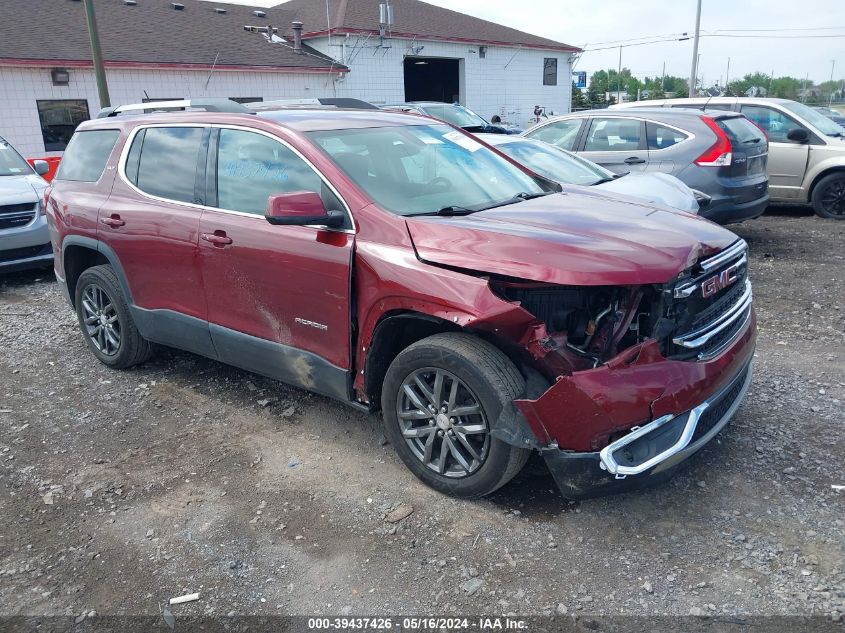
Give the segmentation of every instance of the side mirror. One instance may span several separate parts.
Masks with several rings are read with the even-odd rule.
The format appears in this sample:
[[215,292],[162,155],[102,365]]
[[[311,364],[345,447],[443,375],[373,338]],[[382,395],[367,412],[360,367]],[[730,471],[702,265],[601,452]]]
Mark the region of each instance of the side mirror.
[[809,141],[809,134],[807,130],[803,128],[793,128],[788,131],[787,135],[787,139],[790,141],[800,143],[805,143]]
[[303,191],[271,195],[268,200],[265,218],[271,225],[293,225],[297,226],[314,225],[322,225],[332,228],[339,228],[344,224],[345,214],[340,211],[327,211],[319,194],[313,192]]
[[48,162],[43,160],[33,160],[33,167],[35,171],[38,175],[42,176],[48,173],[50,169]]

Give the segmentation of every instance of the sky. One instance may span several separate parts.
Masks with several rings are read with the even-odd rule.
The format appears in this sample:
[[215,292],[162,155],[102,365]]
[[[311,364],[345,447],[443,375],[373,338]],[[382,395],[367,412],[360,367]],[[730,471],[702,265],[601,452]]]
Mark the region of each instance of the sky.
[[[667,75],[690,77],[693,41],[673,41],[684,32],[692,34],[695,26],[696,0],[517,0],[427,0],[428,2],[587,49],[576,64],[575,70],[592,71],[617,67],[619,60],[618,40],[646,39],[673,39],[669,42],[622,47],[622,64],[638,77],[661,75],[665,61]],[[729,58],[731,79],[756,71],[777,76],[788,75],[817,82],[829,80],[831,73],[831,61],[835,60],[834,79],[845,79],[845,3],[841,0],[702,0],[701,35],[718,31],[723,35],[741,35],[745,37],[702,37],[699,44],[700,61],[699,78],[706,85],[724,82]],[[227,0],[239,4],[270,6],[280,4],[279,0]],[[749,29],[737,34],[737,29]]]

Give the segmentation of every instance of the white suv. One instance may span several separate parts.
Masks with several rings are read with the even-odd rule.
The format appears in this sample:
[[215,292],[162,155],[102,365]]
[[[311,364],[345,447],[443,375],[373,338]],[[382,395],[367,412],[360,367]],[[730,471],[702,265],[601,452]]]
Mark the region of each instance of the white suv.
[[708,110],[724,110],[740,112],[765,131],[769,139],[768,176],[770,202],[811,204],[818,215],[827,218],[845,220],[845,129],[815,110],[798,102],[784,99],[723,97],[707,98],[691,98],[641,101],[618,104],[612,108],[650,107],[685,108]]

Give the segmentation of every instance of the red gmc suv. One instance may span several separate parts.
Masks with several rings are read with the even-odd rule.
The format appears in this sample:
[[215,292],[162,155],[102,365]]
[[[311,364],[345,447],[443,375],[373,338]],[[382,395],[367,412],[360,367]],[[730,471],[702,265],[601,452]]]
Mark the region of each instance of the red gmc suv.
[[726,425],[742,401],[750,381],[756,331],[745,244],[731,232],[699,217],[595,193],[567,193],[459,129],[423,116],[368,110],[312,109],[248,112],[230,102],[204,103],[205,111],[167,112],[124,116],[130,107],[102,112],[99,119],[81,124],[70,143],[46,200],[56,271],[92,354],[109,367],[125,368],[148,359],[155,343],[187,350],[383,414],[387,436],[410,471],[433,488],[455,496],[474,497],[494,492],[518,472],[533,449],[541,453],[565,497],[582,498],[664,480]]

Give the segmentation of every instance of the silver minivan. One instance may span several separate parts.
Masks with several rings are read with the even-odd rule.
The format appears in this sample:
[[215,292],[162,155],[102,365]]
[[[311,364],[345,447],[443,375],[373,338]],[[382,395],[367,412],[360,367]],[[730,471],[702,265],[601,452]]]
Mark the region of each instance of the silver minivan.
[[740,112],[766,132],[769,142],[768,174],[769,178],[769,194],[771,202],[809,204],[820,217],[845,220],[845,129],[813,108],[792,100],[769,98],[728,97],[692,98],[630,102],[611,106],[615,109],[666,107],[703,110],[708,112],[723,111]]
[[33,168],[4,138],[0,137],[0,274],[27,268],[48,267],[52,264],[53,254],[46,219],[42,207],[43,194],[48,184],[40,175],[47,173],[49,167],[46,161],[36,160]]

